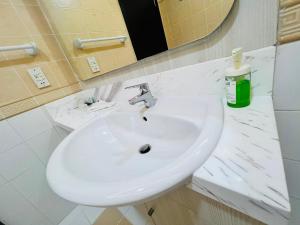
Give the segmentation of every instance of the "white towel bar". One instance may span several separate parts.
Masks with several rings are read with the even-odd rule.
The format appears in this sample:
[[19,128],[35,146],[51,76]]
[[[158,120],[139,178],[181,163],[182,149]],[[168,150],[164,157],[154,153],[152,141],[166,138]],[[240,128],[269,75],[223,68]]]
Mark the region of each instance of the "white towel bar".
[[4,46],[0,47],[0,52],[3,51],[8,51],[21,50],[25,50],[28,54],[33,56],[38,54],[38,50],[37,46],[35,42],[31,42],[31,43],[20,45],[8,46]]
[[113,37],[106,37],[100,38],[86,39],[82,39],[78,38],[74,40],[74,46],[77,48],[81,49],[83,48],[83,44],[86,43],[102,41],[118,40],[122,43],[124,43],[126,41],[127,37],[125,36],[117,36]]

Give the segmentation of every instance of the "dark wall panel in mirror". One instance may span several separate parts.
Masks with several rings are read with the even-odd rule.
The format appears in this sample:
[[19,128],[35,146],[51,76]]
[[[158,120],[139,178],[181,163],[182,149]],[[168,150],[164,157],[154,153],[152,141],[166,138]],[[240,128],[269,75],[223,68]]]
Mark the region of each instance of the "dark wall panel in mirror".
[[168,48],[165,36],[161,18],[159,10],[157,0],[119,0],[119,2],[133,46],[138,60],[151,56],[164,51],[168,50]]

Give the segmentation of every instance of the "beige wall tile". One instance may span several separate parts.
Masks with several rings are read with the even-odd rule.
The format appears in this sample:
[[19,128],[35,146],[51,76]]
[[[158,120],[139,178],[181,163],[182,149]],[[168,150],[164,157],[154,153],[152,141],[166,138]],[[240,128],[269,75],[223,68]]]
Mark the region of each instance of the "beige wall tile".
[[15,5],[38,5],[38,0],[11,0],[11,2]]
[[118,209],[114,208],[108,208],[102,213],[94,224],[95,225],[117,225],[119,224],[130,225],[132,224],[128,222],[119,211]]
[[25,5],[24,6],[20,5],[16,5],[15,7],[17,11],[17,13],[19,17],[22,21],[23,23],[33,36],[34,35],[38,35],[53,34],[46,20],[41,11],[39,6]]
[[0,4],[10,4],[9,0],[0,0]]
[[292,6],[298,4],[300,4],[300,0],[280,0],[280,4],[281,8],[291,7]]
[[0,106],[2,106],[31,97],[32,95],[25,85],[25,84],[18,74],[16,73],[14,69],[10,68],[0,68]]
[[0,110],[0,121],[4,119],[5,119],[5,117],[1,112]]
[[42,105],[50,102],[61,98],[66,96],[65,92],[62,87],[61,89],[54,90],[47,93],[42,94],[35,97],[34,98],[34,99],[37,103],[38,105]]
[[25,27],[21,22],[16,12],[12,6],[13,5],[1,5],[0,10],[1,19],[0,22],[0,26],[1,36],[4,37],[21,36],[25,36],[29,33],[28,32]]
[[[213,225],[263,225],[263,223],[256,220],[242,213],[237,211],[211,199],[196,192],[186,187],[182,187],[177,189],[158,199],[152,202],[147,203],[148,207],[156,207],[155,213],[154,213],[156,221],[157,222],[165,221],[166,224],[176,224],[176,221],[183,221],[185,217],[189,221],[191,225]],[[170,216],[170,212],[174,212],[177,216]],[[160,209],[163,212],[159,212]]]
[[36,43],[39,49],[39,53],[37,57],[39,61],[49,61],[65,59],[65,58],[64,54],[62,50],[59,46],[59,42],[57,40],[56,36],[52,35],[36,35],[38,36],[34,36],[33,39]]
[[79,83],[75,84],[74,84],[70,86],[63,88],[63,90],[66,96],[69,95],[70,95],[77,92],[81,91],[81,87]]
[[0,107],[0,114],[1,114],[6,118],[16,115],[23,112],[27,111],[36,107],[38,107],[38,105],[33,98],[31,98],[18,102],[14,103],[6,106]]
[[161,198],[155,200],[147,203],[147,205],[149,208],[151,207],[155,209],[155,211],[153,215],[154,221],[160,225],[181,225],[185,224],[192,225],[197,225],[196,215],[189,209],[173,201],[172,201],[165,197],[161,197]]
[[55,8],[51,13],[51,19],[53,26],[56,30],[58,34],[86,33],[87,32],[86,27],[85,19],[82,15],[82,10],[80,9],[75,9],[71,8],[69,9],[59,8]]
[[288,7],[280,10],[279,25],[279,29],[278,33],[279,37],[279,41],[280,43],[284,43],[293,41],[300,40],[300,4],[296,4],[298,5],[293,5],[292,7]]
[[68,60],[59,60],[61,61],[57,61],[49,63],[48,65],[51,69],[52,73],[55,74],[56,78],[58,82],[61,87],[68,86],[78,82],[74,74],[70,65],[67,61]]

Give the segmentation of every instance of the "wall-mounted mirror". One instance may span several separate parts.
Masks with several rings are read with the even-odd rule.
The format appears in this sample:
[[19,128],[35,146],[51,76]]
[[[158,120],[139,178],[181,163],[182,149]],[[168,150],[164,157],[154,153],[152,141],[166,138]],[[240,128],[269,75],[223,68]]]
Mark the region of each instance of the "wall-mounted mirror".
[[234,0],[157,0],[168,45],[168,48],[174,48],[205,37],[214,31],[218,27],[219,27],[224,20],[227,16],[233,6]]
[[130,64],[142,59],[159,53],[191,42],[202,38],[213,32],[224,20],[232,7],[234,0],[41,0],[42,6],[59,38],[59,40],[65,52],[75,71],[83,81]]

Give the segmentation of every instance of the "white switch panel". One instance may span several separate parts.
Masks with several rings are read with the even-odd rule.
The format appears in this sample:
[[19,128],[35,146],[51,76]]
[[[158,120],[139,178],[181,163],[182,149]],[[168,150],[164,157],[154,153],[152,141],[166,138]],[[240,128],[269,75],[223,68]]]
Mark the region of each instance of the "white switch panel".
[[91,70],[93,73],[100,72],[100,68],[95,57],[87,57],[87,61]]
[[40,67],[35,67],[27,70],[32,79],[38,88],[41,88],[39,89],[46,87],[50,85],[50,84],[48,80],[43,72]]

